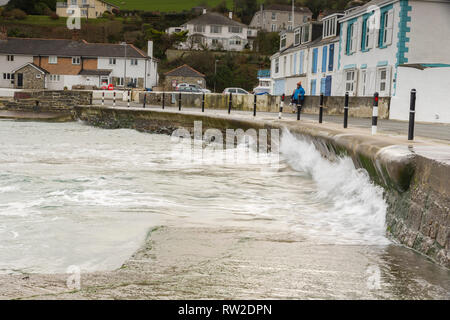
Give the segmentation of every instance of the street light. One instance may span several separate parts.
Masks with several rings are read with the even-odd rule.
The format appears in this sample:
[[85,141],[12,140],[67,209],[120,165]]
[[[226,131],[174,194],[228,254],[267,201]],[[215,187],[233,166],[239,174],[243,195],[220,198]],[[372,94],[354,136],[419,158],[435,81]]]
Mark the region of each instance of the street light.
[[217,66],[217,62],[220,61],[216,59],[215,62],[214,81],[214,93],[216,93],[216,82]]

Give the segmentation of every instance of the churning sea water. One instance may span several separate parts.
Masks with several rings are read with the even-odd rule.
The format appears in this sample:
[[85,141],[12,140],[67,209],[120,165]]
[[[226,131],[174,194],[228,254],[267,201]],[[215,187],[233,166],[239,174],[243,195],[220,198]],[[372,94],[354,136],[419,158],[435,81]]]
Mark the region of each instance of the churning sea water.
[[[279,170],[267,172],[261,169],[261,164],[237,163],[193,162],[183,153],[174,156],[173,143],[170,136],[141,133],[127,129],[105,130],[87,126],[78,122],[65,124],[0,121],[0,273],[30,272],[43,273],[64,272],[69,265],[79,265],[83,271],[110,270],[117,268],[141,246],[148,230],[156,226],[222,228],[256,230],[262,234],[284,233],[306,243],[340,246],[366,246],[376,248],[386,254],[386,248],[395,246],[385,235],[386,206],[381,188],[373,185],[365,171],[356,169],[350,159],[344,158],[331,162],[323,158],[311,143],[299,139],[287,132],[282,133],[280,165]],[[221,153],[205,150],[206,157],[218,157]],[[448,290],[448,273],[444,273],[443,291]],[[411,250],[400,247],[405,253]]]

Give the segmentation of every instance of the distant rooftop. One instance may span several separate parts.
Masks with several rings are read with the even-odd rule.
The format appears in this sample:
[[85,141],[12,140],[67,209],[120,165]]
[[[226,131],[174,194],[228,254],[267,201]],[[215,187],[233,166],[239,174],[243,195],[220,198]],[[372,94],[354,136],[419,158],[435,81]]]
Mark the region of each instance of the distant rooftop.
[[[292,12],[292,6],[290,5],[277,4],[273,4],[266,7],[265,10],[270,10],[285,11]],[[310,9],[306,7],[302,7],[294,6],[294,11],[308,14],[312,14],[311,10]]]
[[182,25],[192,24],[197,25],[216,25],[237,26],[247,26],[230,18],[219,13],[213,12],[208,12],[206,13],[201,15],[189,21]]

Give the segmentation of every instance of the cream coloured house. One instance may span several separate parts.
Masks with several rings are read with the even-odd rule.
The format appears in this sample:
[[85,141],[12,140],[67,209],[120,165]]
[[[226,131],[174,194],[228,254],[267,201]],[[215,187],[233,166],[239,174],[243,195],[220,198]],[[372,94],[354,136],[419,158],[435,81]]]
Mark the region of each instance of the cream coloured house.
[[81,18],[89,18],[91,19],[101,17],[105,11],[112,12],[113,9],[119,9],[119,7],[105,1],[101,0],[68,0],[64,2],[57,2],[56,8],[56,12],[58,16],[63,17],[67,17],[72,15],[73,6],[80,8],[80,12]]

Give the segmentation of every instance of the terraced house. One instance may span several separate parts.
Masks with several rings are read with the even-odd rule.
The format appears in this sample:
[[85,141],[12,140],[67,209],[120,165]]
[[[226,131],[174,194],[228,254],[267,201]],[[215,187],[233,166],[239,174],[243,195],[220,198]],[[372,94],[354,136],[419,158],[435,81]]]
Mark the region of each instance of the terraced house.
[[150,88],[156,85],[158,80],[157,69],[157,62],[152,56],[153,45],[150,41],[148,45],[149,49],[147,54],[132,45],[89,43],[83,40],[79,41],[70,40],[7,38],[3,32],[0,41],[0,87],[6,88],[29,89],[51,89],[55,90],[70,89],[77,87],[87,87],[91,88],[100,87],[111,83],[118,87],[130,86],[142,88]]
[[450,29],[450,1],[438,0],[373,0],[363,6],[348,10],[340,21],[341,27],[338,68],[341,81],[336,82],[336,94],[343,95],[347,92],[355,96],[372,96],[376,91],[382,96],[392,96],[390,118],[406,120],[408,115],[410,89],[415,88],[423,97],[427,96],[427,110],[421,110],[418,117],[423,121],[443,121],[450,122],[450,109],[441,102],[446,98],[442,88],[450,86],[450,57],[448,53],[450,49],[450,41],[447,34]]
[[208,12],[204,9],[203,14],[187,22],[179,27],[173,27],[166,30],[167,33],[171,33],[184,31],[188,30],[188,40],[180,44],[178,49],[189,50],[216,49],[221,49],[229,51],[240,51],[246,48],[252,48],[253,42],[257,34],[257,30],[250,28],[246,25],[234,20],[231,11],[227,17],[218,13]]
[[[322,92],[326,95],[343,96],[347,92],[352,96],[373,96],[375,92],[384,97],[391,97],[390,118],[395,119],[407,120],[408,114],[410,90],[417,89],[417,104],[422,103],[427,107],[416,112],[418,121],[443,122],[450,123],[450,113],[444,88],[450,88],[450,38],[446,35],[450,29],[450,1],[444,0],[373,0],[364,5],[349,9],[342,14],[326,16],[322,21],[322,35],[320,41],[314,34],[314,27],[302,26],[295,28],[296,36],[285,31],[280,34],[282,44],[279,52],[272,56],[272,79],[274,83],[274,94],[292,91],[297,80],[302,80],[308,95],[317,95]],[[294,43],[284,47],[283,44],[295,38]],[[319,22],[310,22],[314,26]]]
[[295,88],[297,84],[300,80],[308,95],[319,95],[320,93],[329,96],[334,94],[332,87],[334,73],[337,69],[337,56],[336,49],[339,43],[339,28],[338,19],[342,14],[333,14],[323,18],[321,21],[310,21],[301,25],[296,27],[293,31],[286,30],[280,33],[280,51],[271,57],[272,76],[274,85],[273,92],[277,95],[285,94],[290,95]]

